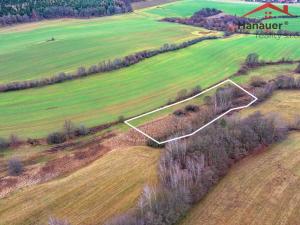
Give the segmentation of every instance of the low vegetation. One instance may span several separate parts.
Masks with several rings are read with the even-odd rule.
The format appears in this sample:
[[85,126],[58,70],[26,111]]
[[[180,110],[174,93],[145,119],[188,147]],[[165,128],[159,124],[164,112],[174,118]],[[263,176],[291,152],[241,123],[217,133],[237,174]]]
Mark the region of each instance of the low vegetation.
[[296,73],[300,73],[300,62],[295,70]]
[[16,176],[21,174],[23,170],[23,166],[20,160],[16,159],[10,159],[8,162],[8,171],[10,176]]
[[66,120],[63,125],[63,129],[64,130],[51,133],[47,136],[47,143],[50,144],[59,144],[63,143],[69,139],[71,139],[75,137],[84,136],[88,135],[91,132],[89,128],[88,128],[83,125],[76,126],[72,121]]

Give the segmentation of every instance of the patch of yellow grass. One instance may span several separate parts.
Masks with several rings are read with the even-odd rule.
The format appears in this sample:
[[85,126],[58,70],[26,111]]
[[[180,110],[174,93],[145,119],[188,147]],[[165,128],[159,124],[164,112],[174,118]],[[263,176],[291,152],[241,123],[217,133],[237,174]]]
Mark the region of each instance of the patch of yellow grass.
[[300,185],[300,133],[292,133],[286,141],[274,146],[262,153],[247,158],[235,165],[225,177],[208,195],[204,200],[193,209],[181,223],[183,225],[242,225],[274,225],[278,224],[283,225],[294,225],[299,224],[300,218],[300,193],[299,189]]
[[260,111],[264,114],[272,114],[277,113],[284,119],[290,122],[293,122],[296,117],[300,115],[300,91],[285,90],[283,91],[277,91],[272,95],[273,96],[261,104],[255,107],[251,107],[246,109],[242,111],[242,115],[247,115],[251,114],[256,111]]
[[68,219],[72,225],[81,224],[102,224],[109,218],[118,213],[125,211],[134,206],[143,186],[147,183],[152,183],[156,182],[156,166],[160,151],[146,147],[135,147],[131,148],[112,151],[90,165],[66,177],[54,180],[50,182],[26,188],[10,195],[9,197],[0,200],[0,225],[35,224],[46,224],[48,217],[51,216]]

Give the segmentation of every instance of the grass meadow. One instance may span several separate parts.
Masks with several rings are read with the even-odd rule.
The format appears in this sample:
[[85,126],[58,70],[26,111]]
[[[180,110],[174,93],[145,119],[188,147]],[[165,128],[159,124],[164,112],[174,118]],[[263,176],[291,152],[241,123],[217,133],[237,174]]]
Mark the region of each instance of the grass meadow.
[[299,220],[299,207],[300,163],[300,133],[296,133],[290,134],[288,138],[280,144],[272,146],[264,152],[246,158],[233,166],[228,174],[220,181],[215,188],[211,190],[204,200],[197,204],[179,224],[184,225],[198,225],[202,224],[211,225],[234,225],[241,224],[248,225],[252,224],[263,225],[286,224],[297,224]]
[[[195,0],[183,0],[185,1],[180,1],[170,4],[154,7],[146,11],[148,13],[153,14],[164,17],[176,17],[180,16],[185,17],[191,16],[194,12],[202,8],[214,8],[219,9],[228,14],[234,15],[241,16],[247,13],[252,10],[260,4],[254,3],[237,2],[229,1],[230,2],[222,1],[217,1],[205,0],[201,1]],[[300,15],[300,5],[290,5],[289,10],[290,13],[296,15]],[[249,17],[260,18],[264,15],[264,11],[250,15],[252,16]],[[279,15],[275,11],[273,16]],[[281,4],[277,6],[282,7]]]
[[[23,25],[19,25],[12,31],[9,29],[0,31],[0,83],[47,77],[52,76],[59,72],[67,72],[74,71],[81,66],[88,66],[99,63],[104,60],[113,59],[120,57],[139,51],[149,49],[158,48],[165,43],[173,43],[182,42],[197,37],[193,32],[201,30],[201,28],[187,26],[176,24],[157,22],[156,17],[152,18],[132,13],[128,15],[114,16],[104,18],[85,20],[81,20],[69,19],[56,21],[42,22],[37,23],[32,29],[28,24]],[[48,41],[53,37],[56,41]]]
[[107,153],[106,155],[84,168],[77,171],[66,177],[61,178],[45,183],[25,188],[12,194],[8,197],[0,200],[0,225],[10,225],[21,224],[25,225],[36,224],[46,224],[49,216],[61,218],[67,218],[72,225],[102,224],[113,215],[127,210],[135,205],[136,201],[140,194],[143,187],[146,183],[155,184],[157,179],[156,174],[157,161],[159,156],[159,150],[152,149],[145,147],[132,147],[134,148],[121,149]]
[[7,136],[13,133],[23,137],[42,137],[53,131],[58,130],[66,119],[89,126],[105,123],[116,120],[121,115],[128,117],[137,115],[154,109],[166,103],[170,98],[174,98],[179,90],[200,85],[205,88],[212,85],[236,72],[248,54],[255,51],[265,60],[278,60],[284,56],[298,60],[300,56],[299,41],[294,39],[285,40],[265,39],[257,39],[253,36],[236,35],[230,38],[203,42],[179,51],[163,54],[144,61],[136,65],[117,71],[87,78],[46,87],[0,94],[0,136]]
[[[257,4],[246,4],[238,2],[228,2],[185,0],[138,10],[133,13],[108,17],[87,20],[71,19],[52,20],[29,24],[20,25],[0,29],[0,84],[14,81],[18,81],[52,76],[60,72],[70,72],[74,71],[81,66],[90,66],[106,60],[124,56],[141,50],[157,48],[161,46],[165,43],[177,43],[197,37],[194,31],[201,31],[201,28],[165,22],[159,22],[160,18],[175,16],[189,16],[199,9],[207,7],[212,7],[220,9],[227,13],[231,14],[242,15],[252,9]],[[291,30],[296,31],[299,19],[289,19]],[[291,6],[290,9],[291,13],[300,14],[300,7]],[[56,39],[53,41],[48,41],[52,38]]]
[[280,117],[281,117],[286,121],[292,123],[294,123],[295,119],[299,118],[300,103],[300,98],[299,91],[276,91],[272,96],[270,99],[254,108],[250,107],[250,108],[244,110],[241,114],[245,116],[251,114],[256,111],[260,111],[264,114],[273,114],[279,112]]

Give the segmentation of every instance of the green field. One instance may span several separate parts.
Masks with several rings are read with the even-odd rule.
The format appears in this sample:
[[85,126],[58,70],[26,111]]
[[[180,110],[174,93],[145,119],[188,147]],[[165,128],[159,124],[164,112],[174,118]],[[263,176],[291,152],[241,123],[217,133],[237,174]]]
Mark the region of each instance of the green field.
[[[199,9],[206,7],[214,7],[222,10],[227,13],[241,15],[252,9],[255,5],[251,4],[219,2],[213,1],[184,0],[160,6],[138,10],[133,13],[89,20],[67,19],[51,21],[47,21],[31,24],[20,25],[10,28],[0,28],[0,84],[14,81],[18,81],[52,76],[60,72],[67,72],[74,71],[81,66],[89,66],[100,62],[106,60],[124,56],[137,51],[148,49],[157,48],[161,46],[165,43],[175,43],[198,37],[192,32],[202,29],[194,27],[181,25],[172,23],[160,22],[158,20],[166,16],[189,16]],[[290,25],[291,30],[297,30],[298,19],[291,19]],[[290,7],[291,13],[300,14],[300,7]],[[56,41],[48,41],[53,37]]]
[[[37,24],[31,29],[27,28],[32,24],[22,25],[16,30],[12,31],[10,29],[0,32],[0,83],[52,76],[59,72],[76,70],[79,66],[86,66],[97,64],[103,60],[112,59],[130,54],[134,52],[147,49],[158,48],[165,43],[174,43],[198,37],[192,34],[193,31],[201,30],[201,28],[192,27],[176,24],[158,22],[155,17],[146,17],[142,15],[134,14],[129,15],[115,16],[105,18],[86,20],[75,20],[71,19],[55,23],[51,21],[49,23],[41,22]],[[46,41],[54,37],[55,41]]]
[[[201,1],[197,0],[185,0],[170,4],[154,7],[145,12],[153,14],[160,16],[167,17],[176,17],[181,16],[185,17],[190,16],[196,11],[202,8],[214,8],[219,9],[228,14],[241,16],[247,13],[259,5],[254,3],[236,2],[213,1],[205,0]],[[289,10],[290,13],[296,15],[300,15],[300,5],[290,5]],[[257,13],[253,14],[249,17],[260,18],[264,15],[264,11]],[[273,16],[279,15],[275,11]],[[282,5],[278,5],[278,6],[282,8]]]
[[236,72],[247,55],[252,52],[258,52],[263,60],[277,60],[283,57],[300,58],[299,41],[294,39],[287,40],[263,39],[257,39],[253,36],[238,35],[230,38],[203,42],[182,50],[160,55],[144,61],[131,67],[99,76],[94,76],[87,79],[82,79],[42,88],[0,94],[0,136],[6,136],[12,133],[28,137],[43,137],[51,131],[58,130],[66,119],[91,126],[116,120],[121,115],[129,117],[154,109],[166,103],[169,98],[173,98],[180,89],[193,87],[199,84],[204,88],[212,85]]

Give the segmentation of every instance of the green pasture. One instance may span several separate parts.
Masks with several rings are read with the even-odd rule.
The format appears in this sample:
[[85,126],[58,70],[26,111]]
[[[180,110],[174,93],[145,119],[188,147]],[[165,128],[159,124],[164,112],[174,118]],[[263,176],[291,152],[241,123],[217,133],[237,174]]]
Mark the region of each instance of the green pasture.
[[[152,17],[133,13],[128,15],[115,16],[89,20],[73,20],[75,19],[52,21],[21,25],[13,30],[3,28],[0,32],[0,83],[4,83],[29,79],[33,79],[52,76],[59,72],[67,72],[76,70],[79,66],[88,66],[99,63],[104,60],[113,59],[120,57],[139,51],[149,49],[158,48],[166,43],[175,43],[199,37],[191,33],[201,30],[201,28],[186,26],[177,24],[158,22],[156,16]],[[48,41],[53,37],[55,41]]]
[[[165,43],[173,43],[180,42],[197,37],[192,32],[202,30],[199,28],[171,23],[159,22],[159,19],[168,16],[189,16],[199,9],[207,7],[212,7],[220,9],[227,13],[241,15],[252,9],[257,4],[248,4],[237,2],[226,2],[189,0],[185,0],[135,11],[134,13],[87,20],[69,19],[45,21],[37,23],[25,24],[7,28],[0,28],[0,84],[14,81],[18,81],[52,76],[60,72],[67,72],[74,71],[81,66],[89,66],[100,62],[106,60],[124,56],[140,50],[157,48],[161,46]],[[290,19],[291,30],[297,30],[299,19]],[[300,7],[290,7],[291,13],[300,14]],[[55,41],[48,41],[52,39],[53,37]]]
[[[260,5],[256,3],[236,2],[230,2],[205,0],[201,1],[197,0],[184,0],[165,5],[154,7],[145,11],[148,13],[153,14],[164,17],[176,17],[180,16],[185,17],[191,16],[195,12],[203,8],[215,8],[221,10],[227,14],[241,16],[247,13]],[[300,15],[300,7],[295,5],[290,5],[289,10],[290,13],[296,15]],[[256,17],[260,18],[264,15],[264,11],[250,15],[250,17]],[[279,15],[274,11],[272,11],[274,16]],[[282,9],[282,4],[277,5]]]
[[225,39],[206,41],[182,50],[163,54],[146,60],[131,67],[117,71],[87,78],[41,88],[0,94],[0,136],[7,136],[12,133],[25,137],[42,137],[53,131],[60,129],[65,119],[91,126],[116,120],[121,115],[126,117],[135,116],[154,109],[166,103],[170,98],[174,98],[178,91],[185,88],[189,89],[200,84],[204,89],[235,73],[248,54],[255,51],[265,60],[277,60],[283,57],[288,57],[294,59],[300,59],[299,41],[294,39],[285,40],[265,39],[256,39],[254,35],[248,36],[238,35]]
[[[275,19],[271,19],[266,21],[266,22],[271,23],[284,23],[283,29],[286,30],[297,32],[300,32],[300,18],[289,18],[281,19],[277,18]],[[300,37],[296,37],[298,38],[299,41],[300,39]]]

